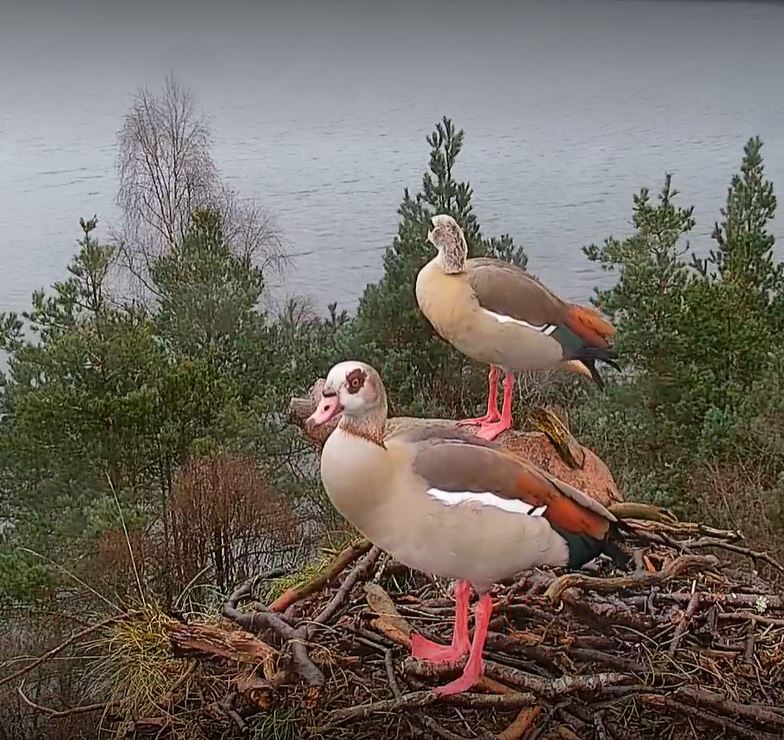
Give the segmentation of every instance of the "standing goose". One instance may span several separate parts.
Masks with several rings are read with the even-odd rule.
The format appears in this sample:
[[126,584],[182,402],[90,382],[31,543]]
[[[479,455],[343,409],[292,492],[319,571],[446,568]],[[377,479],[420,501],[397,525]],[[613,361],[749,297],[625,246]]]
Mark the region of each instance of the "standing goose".
[[[490,258],[467,258],[467,246],[463,232],[454,219],[446,214],[433,217],[428,239],[439,252],[417,275],[416,296],[420,309],[439,335],[461,352],[474,360],[490,365],[487,413],[483,417],[463,420],[461,424],[478,425],[477,435],[490,441],[512,425],[512,406],[515,372],[545,370],[561,367],[586,372],[601,386],[602,382],[594,363],[600,359],[617,368],[613,360],[617,355],[609,343],[616,330],[592,308],[572,304],[560,299],[535,278],[513,264]],[[497,407],[497,387],[501,367],[505,370],[503,407],[500,416]]]
[[[412,636],[412,653],[415,658],[448,663],[470,654],[461,677],[436,690],[444,695],[466,691],[482,677],[484,644],[493,606],[489,591],[492,585],[531,567],[547,565],[577,568],[603,552],[619,559],[624,556],[611,539],[618,533],[615,517],[601,505],[578,490],[513,457],[496,446],[462,430],[420,429],[384,437],[387,405],[385,389],[377,372],[366,363],[350,361],[336,364],[328,374],[318,406],[306,423],[314,428],[341,413],[340,423],[327,440],[321,454],[321,479],[332,503],[363,535],[405,565],[430,574],[457,580],[454,632],[450,646],[439,645],[416,634]],[[468,639],[468,605],[472,586],[480,597],[476,610],[473,642]]]

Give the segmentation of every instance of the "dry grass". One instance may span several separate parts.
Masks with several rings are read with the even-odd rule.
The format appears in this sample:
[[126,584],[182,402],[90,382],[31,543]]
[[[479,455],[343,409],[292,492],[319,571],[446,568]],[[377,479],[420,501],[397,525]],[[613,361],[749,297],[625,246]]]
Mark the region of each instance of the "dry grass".
[[707,462],[689,478],[689,489],[693,497],[690,502],[695,508],[696,518],[721,528],[742,530],[750,546],[757,549],[769,551],[776,559],[784,560],[784,515],[781,491],[772,486],[761,469],[739,459],[729,462]]
[[161,701],[175,681],[182,676],[184,665],[173,658],[169,638],[169,629],[173,621],[156,607],[149,605],[142,609],[137,618],[112,624],[87,647],[96,657],[96,662],[91,668],[92,685],[89,690],[92,695],[106,697],[107,702],[120,705],[133,716],[146,716],[158,712],[161,708]]

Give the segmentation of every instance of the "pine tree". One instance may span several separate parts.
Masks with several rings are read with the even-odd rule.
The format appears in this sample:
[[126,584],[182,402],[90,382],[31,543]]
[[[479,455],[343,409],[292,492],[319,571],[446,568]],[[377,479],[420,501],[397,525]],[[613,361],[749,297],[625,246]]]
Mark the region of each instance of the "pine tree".
[[761,154],[762,142],[758,137],[754,137],[745,144],[740,173],[733,176],[728,192],[726,205],[721,212],[724,220],[714,225],[712,237],[717,244],[717,249],[711,251],[706,259],[694,259],[693,264],[704,277],[710,275],[728,284],[734,284],[765,304],[784,287],[784,264],[776,262],[773,255],[775,237],[767,228],[768,222],[774,218],[777,203],[772,182],[765,179],[763,158]]
[[777,388],[782,362],[779,347],[784,266],[773,258],[774,238],[767,228],[777,206],[771,183],[765,179],[759,138],[748,141],[739,173],[732,178],[721,224],[716,224],[713,234],[717,247],[703,258],[693,255],[685,238],[694,226],[693,209],[677,207],[669,175],[657,203],[652,203],[646,189],[634,198],[634,234],[626,239],[607,239],[603,245],[585,248],[589,258],[620,276],[615,286],[598,294],[598,305],[614,319],[618,328],[616,345],[628,369],[624,384],[603,397],[601,407],[583,415],[589,422],[586,429],[619,475],[633,457],[643,452],[651,478],[645,479],[636,468],[629,474],[632,487],[644,483],[638,494],[649,495],[651,490],[668,491],[660,500],[685,502],[689,476],[697,463],[738,449],[738,440],[752,413],[748,396],[766,375]]
[[524,267],[526,262],[525,252],[507,235],[493,239],[483,238],[471,201],[473,192],[469,183],[456,180],[454,174],[455,164],[463,146],[464,132],[457,129],[451,120],[445,117],[427,138],[431,151],[428,171],[423,175],[421,191],[412,196],[407,188],[398,211],[401,217],[397,236],[384,255],[384,275],[377,284],[368,285],[359,301],[357,316],[345,338],[345,352],[374,365],[381,373],[390,389],[398,412],[456,415],[466,412],[464,398],[467,383],[478,389],[484,381],[485,369],[476,367],[435,334],[417,306],[414,289],[417,273],[434,255],[433,247],[425,241],[432,216],[443,212],[453,216],[464,229],[470,256],[496,256],[513,261]]

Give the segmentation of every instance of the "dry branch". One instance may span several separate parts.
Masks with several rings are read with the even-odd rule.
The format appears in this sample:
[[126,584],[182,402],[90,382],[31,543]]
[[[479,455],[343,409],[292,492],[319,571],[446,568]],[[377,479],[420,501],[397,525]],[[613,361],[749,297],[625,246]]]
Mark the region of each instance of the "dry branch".
[[498,740],[521,740],[534,725],[542,711],[540,706],[528,708],[523,708],[513,722],[505,729],[496,736]]
[[330,584],[352,563],[371,548],[371,543],[364,539],[347,546],[334,560],[326,571],[302,586],[288,589],[275,600],[269,607],[269,611],[280,612],[285,612],[289,607],[323,588],[325,586]]
[[0,680],[0,686],[19,678],[29,673],[42,664],[47,662],[53,659],[69,646],[86,638],[111,624],[131,618],[132,613],[128,612],[105,619],[72,635],[60,644],[29,664],[21,668]]
[[431,691],[422,691],[403,695],[399,698],[389,699],[335,711],[328,716],[326,726],[330,726],[344,722],[368,717],[374,714],[391,712],[406,708],[424,707],[439,702],[460,706],[475,708],[487,708],[506,709],[530,706],[535,702],[535,697],[529,693],[511,693],[490,695],[468,693],[442,697]]
[[675,560],[662,571],[651,573],[644,572],[631,575],[611,578],[604,578],[589,576],[578,573],[568,573],[560,577],[550,585],[545,593],[545,597],[556,602],[567,589],[574,588],[589,589],[602,592],[616,592],[624,589],[643,588],[661,584],[692,571],[699,570],[705,570],[716,567],[719,562],[717,558],[713,556],[682,555]]
[[112,703],[96,703],[87,705],[83,705],[63,710],[56,710],[50,707],[44,706],[33,701],[28,697],[24,691],[24,680],[21,685],[17,688],[17,693],[24,703],[33,709],[44,714],[50,719],[61,719],[67,717],[95,712],[103,712],[112,707]]
[[274,664],[279,651],[249,633],[242,630],[227,631],[217,625],[173,623],[170,637],[175,655],[183,657],[199,657],[205,659],[223,659],[234,663],[267,664]]
[[[730,737],[752,740],[780,740],[781,735],[749,729],[727,717],[690,706],[680,702],[670,697],[656,694],[643,694],[641,698],[643,702],[662,712],[672,711],[686,715],[690,718],[698,720],[704,723],[721,729],[726,732],[731,733]],[[720,706],[716,709],[725,709]]]
[[[414,630],[448,643],[454,605],[430,579],[384,563],[374,547],[355,557],[344,550],[310,582],[289,593],[306,596],[294,616],[270,610],[258,601],[257,587],[277,573],[267,572],[240,585],[224,604],[224,615],[242,629],[222,623],[172,624],[172,656],[187,655],[191,664],[160,703],[172,712],[163,717],[127,718],[137,733],[170,731],[180,710],[185,717],[200,712],[217,726],[215,737],[247,737],[285,711],[297,727],[290,736],[335,740],[349,736],[364,740],[395,737],[517,739],[528,737],[639,738],[666,736],[679,739],[723,731],[726,736],[770,739],[784,735],[784,603],[776,587],[749,570],[729,566],[717,557],[691,554],[685,546],[702,527],[691,523],[665,522],[655,518],[638,526],[664,533],[671,542],[653,542],[640,551],[649,568],[633,574],[617,574],[609,562],[597,561],[588,573],[561,574],[543,569],[494,590],[496,608],[486,647],[485,675],[470,693],[442,699],[431,691],[461,669],[459,665],[437,666],[411,659],[409,634]],[[99,705],[84,705],[73,712],[98,711]],[[727,532],[723,541],[737,543],[736,532]],[[758,625],[753,641],[748,640],[749,625]],[[113,705],[110,722],[121,710]]]

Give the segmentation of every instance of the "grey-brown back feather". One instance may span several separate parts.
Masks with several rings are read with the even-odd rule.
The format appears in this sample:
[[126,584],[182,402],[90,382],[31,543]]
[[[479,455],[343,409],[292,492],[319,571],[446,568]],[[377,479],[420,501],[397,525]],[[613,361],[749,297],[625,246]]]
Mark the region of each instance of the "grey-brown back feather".
[[567,316],[569,305],[553,293],[536,278],[515,265],[500,260],[489,258],[474,258],[467,261],[465,267],[466,277],[474,292],[480,305],[488,310],[536,325],[551,324],[562,324]]

